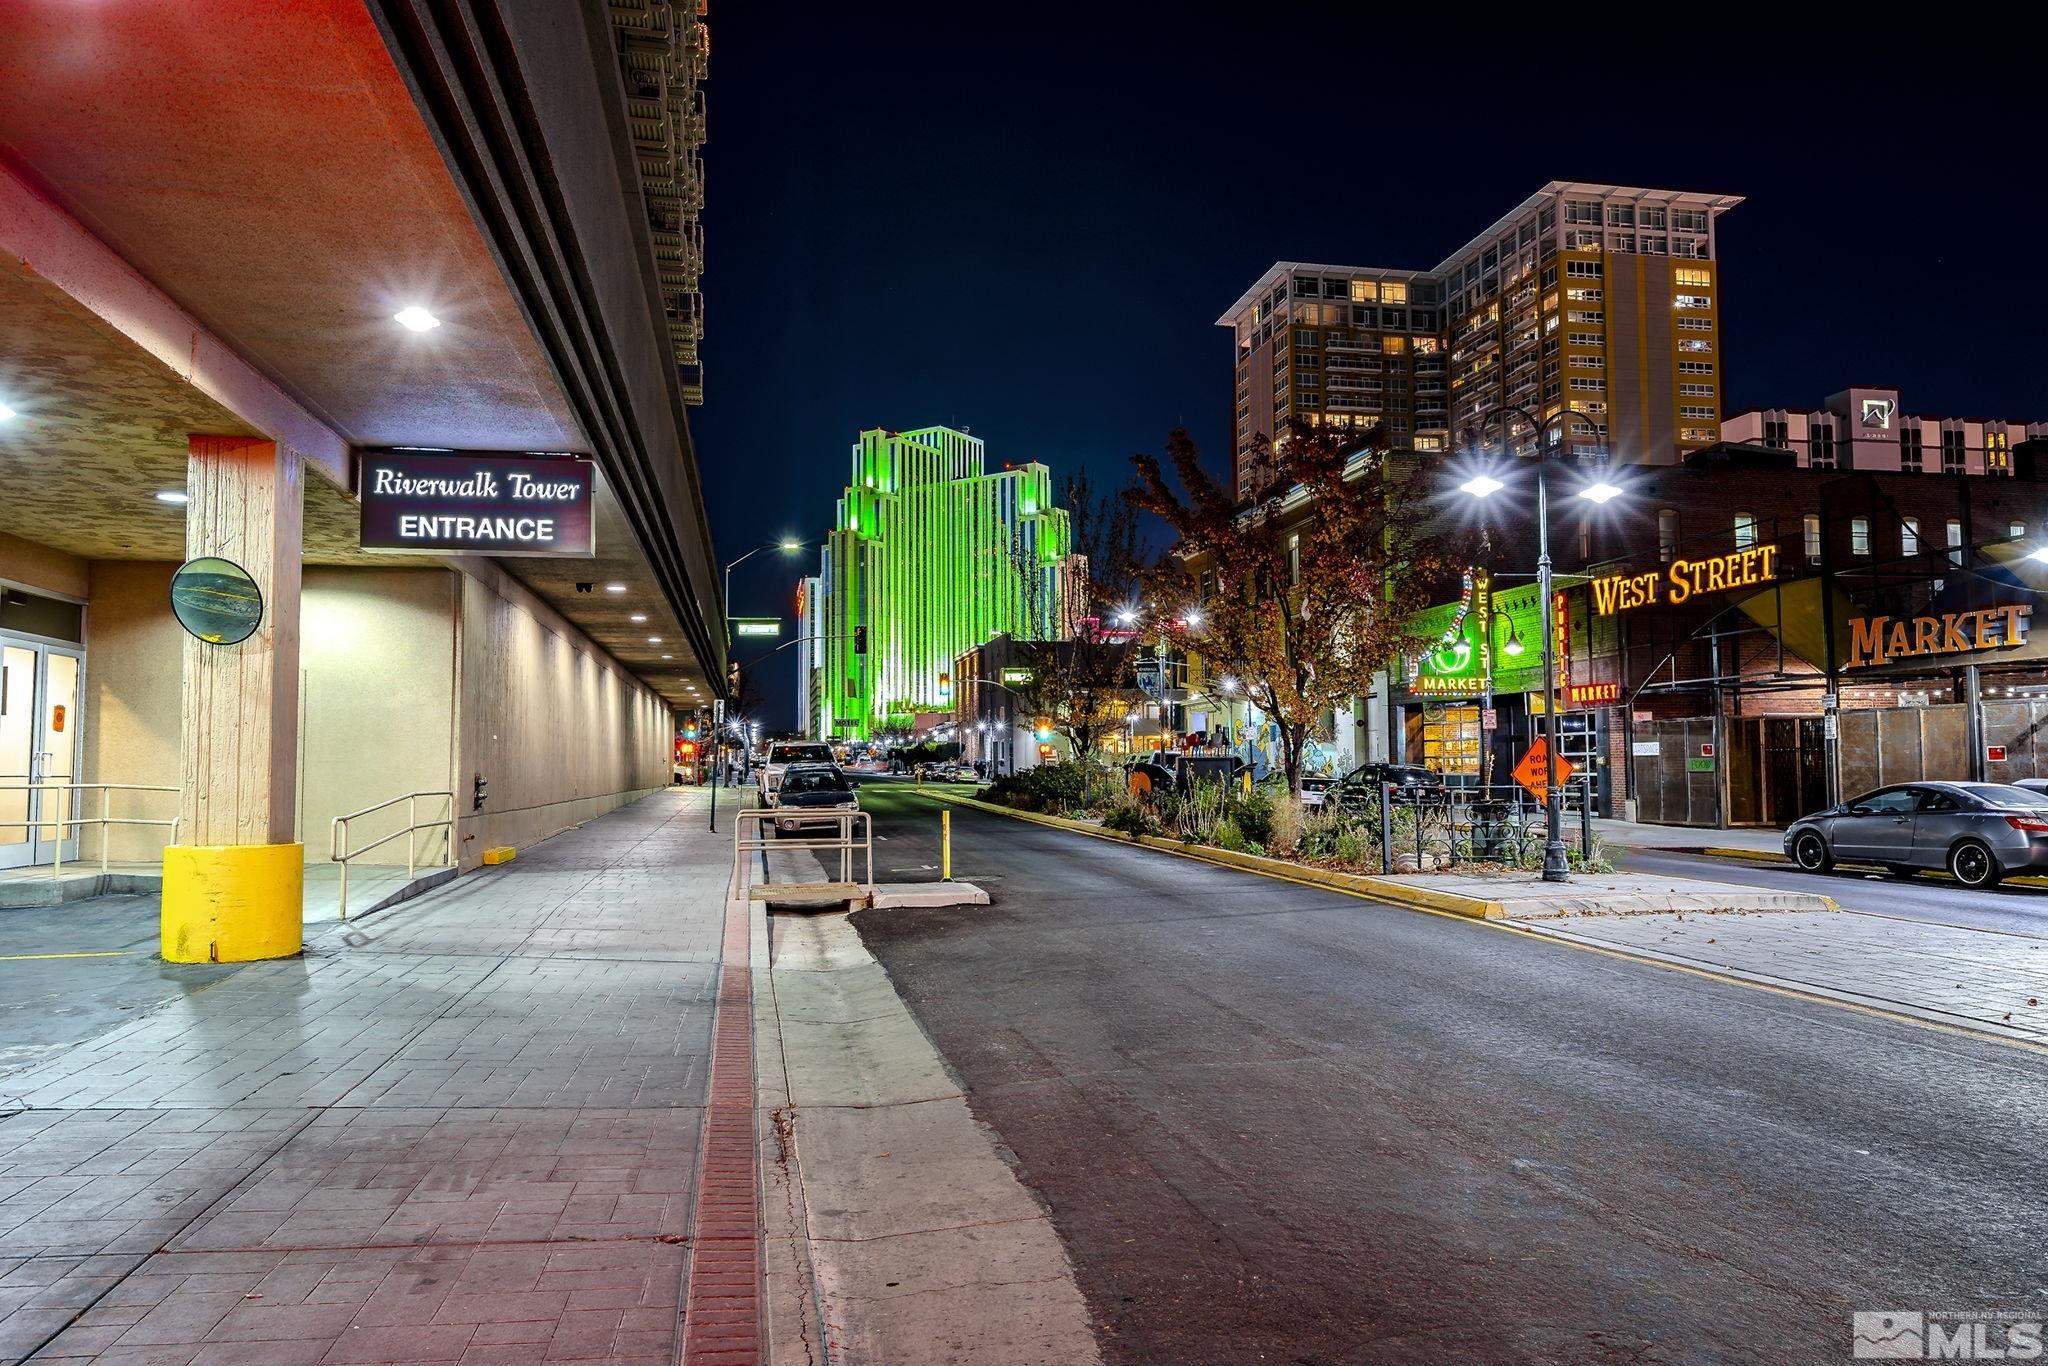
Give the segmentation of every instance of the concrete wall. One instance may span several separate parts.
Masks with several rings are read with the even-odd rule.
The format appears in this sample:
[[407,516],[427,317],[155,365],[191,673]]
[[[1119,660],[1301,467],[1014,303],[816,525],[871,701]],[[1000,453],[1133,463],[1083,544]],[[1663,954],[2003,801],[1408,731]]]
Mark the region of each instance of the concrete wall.
[[85,598],[89,591],[89,563],[78,557],[0,531],[0,579],[72,598]]
[[[179,756],[182,632],[169,608],[169,586],[174,564],[101,560],[90,562],[86,645],[84,728],[84,782],[176,785],[179,780]],[[108,855],[118,861],[156,861],[170,834],[169,828],[111,827]],[[178,796],[174,793],[113,793],[110,815],[169,820],[178,813]],[[96,828],[82,831],[80,856],[97,860],[101,843]],[[81,814],[97,816],[96,799]]]
[[[473,866],[489,846],[525,846],[670,784],[675,721],[668,706],[532,593],[487,563],[479,562],[461,582],[459,832],[463,866]],[[490,783],[484,811],[470,812],[470,783],[479,774]]]
[[[306,568],[301,608],[302,660],[298,832],[310,862],[327,861],[333,817],[411,791],[452,790],[464,863],[474,867],[486,846],[529,844],[670,784],[674,718],[664,703],[531,592],[481,560],[466,575],[440,569]],[[168,609],[171,564],[95,560],[89,565],[85,732],[85,782],[168,784],[178,782],[182,633]],[[169,831],[116,827],[108,853],[116,860],[155,861]],[[113,813],[166,818],[176,813],[175,794],[116,794]],[[357,846],[406,824],[402,807],[355,823]],[[400,839],[363,856],[365,862],[404,864],[407,844]],[[480,771],[491,783],[485,812],[471,814],[471,778]],[[442,858],[441,837],[426,833],[418,843],[423,865]],[[98,836],[87,830],[80,855],[98,858]],[[442,814],[436,803],[421,799],[421,820]]]
[[[305,571],[301,610],[301,699],[298,776],[298,836],[311,863],[329,860],[333,818],[410,792],[454,789],[455,616],[459,577],[449,570],[424,568],[386,569],[308,566]],[[351,843],[358,847],[406,826],[406,807],[400,806],[351,823]],[[362,856],[365,863],[404,865],[407,843],[400,838]],[[439,831],[417,837],[421,864],[441,863],[447,842]],[[447,815],[448,801],[421,799],[416,809],[422,822]]]

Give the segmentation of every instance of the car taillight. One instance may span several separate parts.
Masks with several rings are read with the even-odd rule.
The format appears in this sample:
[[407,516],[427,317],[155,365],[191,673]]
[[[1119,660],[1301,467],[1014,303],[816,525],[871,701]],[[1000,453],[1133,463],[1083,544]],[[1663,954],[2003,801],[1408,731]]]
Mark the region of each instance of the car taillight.
[[2048,819],[2031,816],[2008,816],[2004,818],[2013,829],[2031,833],[2048,834]]

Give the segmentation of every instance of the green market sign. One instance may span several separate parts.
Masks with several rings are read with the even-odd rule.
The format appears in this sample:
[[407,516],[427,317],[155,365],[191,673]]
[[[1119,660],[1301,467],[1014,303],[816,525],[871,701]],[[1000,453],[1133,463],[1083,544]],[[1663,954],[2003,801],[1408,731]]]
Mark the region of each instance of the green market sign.
[[776,618],[734,618],[733,623],[734,634],[739,637],[778,637],[781,632],[781,621]]
[[1034,678],[1034,671],[1027,667],[1007,667],[1000,670],[1000,682],[1004,684],[1030,684]]

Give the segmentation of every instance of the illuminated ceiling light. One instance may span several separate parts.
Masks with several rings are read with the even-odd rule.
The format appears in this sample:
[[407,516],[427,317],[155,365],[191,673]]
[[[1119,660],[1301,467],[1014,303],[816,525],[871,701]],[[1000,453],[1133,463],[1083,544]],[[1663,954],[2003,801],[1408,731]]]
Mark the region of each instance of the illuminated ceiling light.
[[649,636],[647,639],[647,643],[652,644],[658,644],[662,643],[662,637],[658,636]]
[[186,492],[179,490],[161,490],[156,492],[154,496],[157,501],[167,504],[176,505],[186,505],[189,501],[189,496]]
[[673,659],[673,654],[664,654],[661,656],[661,660],[668,661]]
[[1460,491],[1479,498],[1484,498],[1505,488],[1505,483],[1484,474],[1480,474],[1460,485]]
[[614,582],[605,585],[606,591],[610,593],[623,593],[627,591],[628,585],[622,582]]
[[1623,494],[1622,489],[1603,480],[1589,485],[1578,492],[1578,496],[1598,504],[1603,504]]
[[632,613],[629,619],[633,623],[638,624],[646,622],[648,618],[646,613]]
[[422,333],[430,331],[440,326],[440,320],[424,308],[415,305],[405,307],[393,316],[395,321],[409,330]]
[[12,420],[18,416],[17,411],[4,403],[0,403],[0,421]]

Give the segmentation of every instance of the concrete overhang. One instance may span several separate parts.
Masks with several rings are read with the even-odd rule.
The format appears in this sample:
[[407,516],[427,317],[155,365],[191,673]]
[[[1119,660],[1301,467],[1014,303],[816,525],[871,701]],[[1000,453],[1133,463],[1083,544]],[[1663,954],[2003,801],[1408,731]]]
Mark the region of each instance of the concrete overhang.
[[[316,562],[393,562],[356,551],[349,448],[387,445],[586,453],[600,468],[597,560],[507,560],[502,565],[678,706],[689,706],[723,686],[724,634],[711,628],[718,596],[689,437],[673,387],[628,375],[627,366],[668,365],[652,307],[652,260],[614,214],[606,241],[557,232],[555,265],[626,257],[611,289],[643,288],[600,315],[564,321],[559,300],[537,293],[530,248],[513,263],[486,175],[447,143],[443,117],[422,110],[425,85],[360,0],[161,0],[112,6],[27,0],[0,7],[0,244],[8,277],[0,286],[0,381],[25,397],[0,439],[8,530],[80,553],[119,558],[178,558],[183,526],[175,508],[148,506],[155,486],[181,487],[187,431],[246,431],[290,443],[324,479],[307,479],[307,557]],[[571,79],[550,71],[545,95],[594,106],[543,129],[603,168],[622,164],[602,132],[611,126],[616,70],[579,17],[582,65]],[[391,320],[407,304],[429,308],[444,325],[416,335]],[[629,355],[622,366],[589,363],[590,335]],[[577,583],[626,582],[627,594],[579,594]],[[573,67],[576,52],[557,49],[548,60]]]

